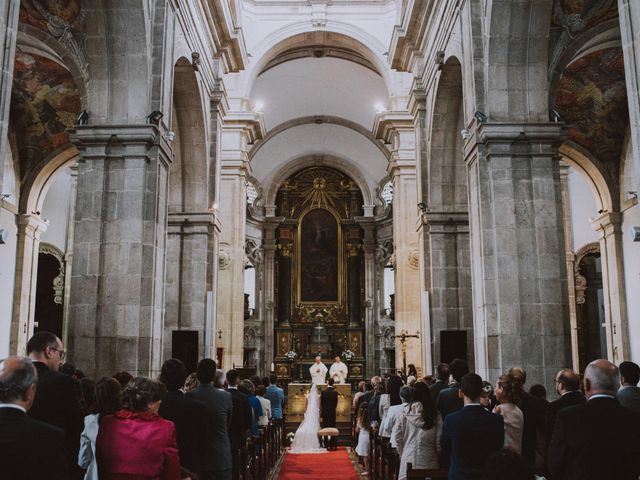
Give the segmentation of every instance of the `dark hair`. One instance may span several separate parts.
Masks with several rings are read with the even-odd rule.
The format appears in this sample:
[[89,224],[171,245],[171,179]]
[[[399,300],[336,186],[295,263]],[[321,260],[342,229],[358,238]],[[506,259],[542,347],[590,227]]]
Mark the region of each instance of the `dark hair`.
[[539,384],[535,384],[531,386],[529,390],[529,394],[537,398],[539,398],[545,400],[547,395],[546,389],[543,385]]
[[363,402],[360,406],[358,412],[357,417],[360,422],[361,427],[368,431],[370,428],[370,422],[368,410],[368,402]]
[[73,375],[74,375],[75,378],[79,380],[86,377],[83,371],[79,369],[76,369]]
[[460,388],[465,396],[472,400],[476,400],[481,396],[483,389],[483,382],[482,378],[478,375],[474,373],[467,373],[461,378],[460,383]]
[[370,382],[366,382],[365,387],[365,391],[370,391],[374,389],[374,388],[373,384],[369,381]]
[[416,377],[417,377],[417,370],[414,364],[409,364],[407,368],[408,370],[407,376],[408,375],[412,375]]
[[380,395],[386,393],[385,381],[381,381],[375,388],[375,393],[376,395]]
[[327,384],[330,386],[333,386],[335,382],[336,381],[332,378],[330,378],[327,380]]
[[268,378],[269,378],[270,385],[271,384],[275,385],[277,381],[277,375],[274,373],[270,373]]
[[161,382],[142,377],[134,377],[127,385],[122,392],[122,408],[136,412],[143,412],[148,410],[148,405],[162,399],[166,391],[165,387]]
[[398,405],[402,403],[400,396],[400,390],[404,384],[401,378],[397,374],[393,374],[389,376],[386,382],[386,386],[387,392],[390,397],[390,406]]
[[527,376],[526,372],[523,368],[519,367],[512,367],[508,372],[518,379],[519,379],[520,383],[524,386],[526,382]]
[[413,401],[415,394],[415,390],[412,386],[405,385],[401,387],[399,394],[403,402],[409,403]]
[[266,387],[263,385],[258,385],[255,390],[255,395],[264,397],[264,396],[266,392]]
[[436,371],[437,375],[436,375],[438,380],[448,380],[450,374],[449,365],[450,364],[445,363],[441,363],[437,365]]
[[624,377],[624,381],[626,384],[637,385],[640,380],[640,366],[633,362],[628,361],[624,361],[619,365],[619,370],[621,377]]
[[269,377],[267,376],[266,376],[262,378],[262,382],[261,382],[263,386],[267,387],[269,386],[271,382]]
[[76,371],[76,370],[75,366],[70,363],[66,362],[68,363],[63,363],[59,368],[59,372],[65,374],[69,376],[74,376]]
[[187,377],[187,372],[184,363],[178,359],[172,358],[165,361],[162,366],[159,380],[166,386],[167,390],[173,392],[177,391],[184,386],[185,381]]
[[113,375],[113,378],[119,382],[122,388],[124,388],[133,378],[133,376],[129,373],[125,371],[121,371]]
[[95,386],[95,393],[96,399],[94,412],[101,416],[112,414],[120,409],[120,398],[122,391],[122,387],[116,379],[109,377],[102,377]]
[[534,480],[534,475],[532,470],[516,452],[509,448],[503,448],[490,455],[485,464],[484,474],[482,480]]
[[215,379],[215,375],[217,367],[216,362],[212,359],[207,358],[200,360],[197,366],[196,373],[198,379],[200,383],[205,384],[212,383]]
[[252,381],[247,379],[242,379],[238,387],[239,390],[244,393],[248,395],[252,395],[252,392],[255,392],[255,387]]
[[230,369],[226,374],[227,381],[230,386],[235,386],[237,381],[239,377],[239,372],[234,369]]
[[27,343],[26,348],[27,354],[34,352],[40,352],[44,351],[48,347],[56,348],[58,341],[58,337],[53,333],[46,331],[39,331],[32,336]]
[[78,381],[79,385],[80,395],[80,402],[81,408],[83,412],[87,413],[93,409],[96,401],[95,390],[96,386],[92,379],[87,378],[83,378]]
[[28,388],[32,385],[37,383],[37,373],[32,361],[25,357],[10,357],[0,361],[0,367],[7,363],[16,363],[15,367],[5,365],[6,371],[3,367],[0,371],[0,403],[11,403],[17,400],[26,400],[26,395]]
[[255,387],[262,384],[262,380],[258,375],[254,375],[249,378]]
[[561,370],[560,374],[557,378],[557,382],[563,385],[565,389],[569,392],[574,391],[578,391],[580,388],[580,378],[577,373],[570,369],[566,368]]
[[452,376],[456,382],[460,382],[465,375],[469,373],[468,365],[464,360],[456,358],[450,362],[449,366],[449,370]]
[[413,388],[415,392],[413,402],[420,402],[422,406],[422,419],[424,423],[422,428],[425,430],[431,429],[436,423],[436,412],[429,388],[424,382],[416,382]]
[[524,392],[520,377],[516,377],[513,373],[507,372],[499,377],[498,384],[503,391],[503,395],[507,398],[509,402],[519,405],[522,398]]

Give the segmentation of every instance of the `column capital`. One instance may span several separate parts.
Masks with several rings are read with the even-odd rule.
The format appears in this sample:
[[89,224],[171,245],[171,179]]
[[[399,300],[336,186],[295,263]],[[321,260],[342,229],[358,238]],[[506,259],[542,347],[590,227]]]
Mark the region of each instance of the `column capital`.
[[603,212],[596,218],[591,221],[592,229],[600,234],[601,238],[605,239],[611,235],[621,231],[622,219],[622,213],[618,212]]
[[49,223],[36,214],[19,214],[17,217],[18,232],[34,239],[39,240],[41,234],[47,231]]
[[469,233],[469,212],[457,212],[425,212],[420,215],[420,226],[428,228],[429,232],[434,233],[447,233],[451,231],[451,228],[455,228],[455,232],[465,233]]

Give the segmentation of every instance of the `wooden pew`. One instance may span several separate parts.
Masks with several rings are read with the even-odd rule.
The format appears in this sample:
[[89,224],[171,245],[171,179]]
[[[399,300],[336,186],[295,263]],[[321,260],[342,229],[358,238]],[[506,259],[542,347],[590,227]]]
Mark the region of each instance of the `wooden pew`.
[[414,469],[411,463],[407,463],[407,480],[448,480],[448,470],[444,469]]

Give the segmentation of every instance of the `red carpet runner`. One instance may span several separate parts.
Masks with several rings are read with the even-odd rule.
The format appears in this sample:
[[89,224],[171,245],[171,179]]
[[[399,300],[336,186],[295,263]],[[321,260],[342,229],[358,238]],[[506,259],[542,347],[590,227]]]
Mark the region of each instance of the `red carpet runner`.
[[286,453],[278,478],[280,480],[357,480],[358,476],[345,448],[340,448],[336,451],[317,454],[296,454]]

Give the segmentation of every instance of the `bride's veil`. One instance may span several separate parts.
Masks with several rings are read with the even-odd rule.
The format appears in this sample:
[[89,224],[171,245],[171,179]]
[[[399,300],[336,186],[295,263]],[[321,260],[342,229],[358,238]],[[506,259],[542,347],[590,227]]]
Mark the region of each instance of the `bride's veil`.
[[321,448],[317,434],[320,429],[320,413],[318,397],[317,385],[313,384],[310,391],[308,399],[307,406],[303,422],[299,426],[295,434],[290,451],[296,453],[311,453],[323,452],[327,451]]

